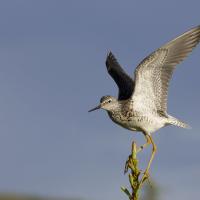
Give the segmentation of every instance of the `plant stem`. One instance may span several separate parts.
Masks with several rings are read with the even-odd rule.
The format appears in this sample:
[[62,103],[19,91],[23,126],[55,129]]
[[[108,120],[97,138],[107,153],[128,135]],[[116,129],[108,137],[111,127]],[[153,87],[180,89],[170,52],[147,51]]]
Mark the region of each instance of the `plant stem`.
[[132,191],[130,193],[129,190],[127,188],[123,187],[121,187],[122,191],[128,196],[129,200],[139,200],[139,192],[143,184],[146,180],[147,179],[140,179],[141,170],[138,167],[138,162],[139,162],[137,158],[137,146],[135,142],[133,140],[132,145],[131,155],[129,155],[127,162],[126,160],[125,169],[125,174],[129,169],[130,171],[130,173],[128,175],[131,188]]

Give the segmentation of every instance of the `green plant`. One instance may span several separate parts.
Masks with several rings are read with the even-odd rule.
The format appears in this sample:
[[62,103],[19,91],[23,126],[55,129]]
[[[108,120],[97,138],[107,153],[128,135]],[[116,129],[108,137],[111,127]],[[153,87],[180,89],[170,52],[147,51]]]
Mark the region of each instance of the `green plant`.
[[121,187],[122,191],[128,196],[129,200],[139,200],[139,194],[142,187],[145,181],[149,179],[148,178],[146,175],[140,176],[142,175],[141,171],[138,167],[139,162],[137,158],[137,152],[138,154],[137,147],[137,146],[135,142],[133,140],[131,153],[129,156],[127,161],[126,161],[124,173],[127,173],[130,169],[130,173],[128,175],[129,181],[131,188],[131,192],[125,187]]

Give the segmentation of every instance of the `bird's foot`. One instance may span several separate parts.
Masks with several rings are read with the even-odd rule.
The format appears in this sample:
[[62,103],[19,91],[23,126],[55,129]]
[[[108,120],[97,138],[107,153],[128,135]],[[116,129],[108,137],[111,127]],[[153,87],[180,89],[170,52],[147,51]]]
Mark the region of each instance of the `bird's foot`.
[[148,171],[149,170],[145,170],[145,172],[144,172],[140,182],[140,186],[141,185],[147,180],[151,187],[152,185],[150,179],[150,175]]
[[146,143],[142,145],[138,148],[137,149],[137,153],[138,153],[143,150],[143,149],[149,145],[149,142]]
[[138,153],[144,149],[144,145],[142,145],[138,148],[137,149],[137,153]]

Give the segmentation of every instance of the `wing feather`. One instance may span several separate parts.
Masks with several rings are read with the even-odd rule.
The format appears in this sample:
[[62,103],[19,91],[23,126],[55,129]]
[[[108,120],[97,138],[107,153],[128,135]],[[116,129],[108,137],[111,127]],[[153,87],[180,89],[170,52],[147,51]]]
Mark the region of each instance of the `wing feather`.
[[131,97],[134,89],[134,82],[133,80],[122,68],[115,57],[112,53],[113,52],[109,52],[108,56],[107,54],[106,65],[108,72],[114,80],[117,85],[119,89],[118,98],[118,100],[125,100]]
[[197,26],[164,45],[162,47],[155,51],[143,60],[138,66],[135,71],[135,90],[131,98],[140,106],[144,107],[144,109],[151,109],[166,113],[167,107],[167,98],[169,82],[172,76],[174,70],[177,64],[184,60],[184,59],[200,41],[200,26]]

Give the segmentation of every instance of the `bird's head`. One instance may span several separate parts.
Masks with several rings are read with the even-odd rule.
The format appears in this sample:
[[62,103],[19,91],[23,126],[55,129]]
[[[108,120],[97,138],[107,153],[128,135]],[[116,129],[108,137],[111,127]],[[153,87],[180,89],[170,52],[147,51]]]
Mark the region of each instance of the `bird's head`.
[[96,107],[88,111],[88,112],[92,112],[93,111],[101,108],[108,111],[116,110],[118,107],[119,106],[118,103],[117,99],[111,96],[103,96],[100,100],[100,104]]

